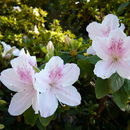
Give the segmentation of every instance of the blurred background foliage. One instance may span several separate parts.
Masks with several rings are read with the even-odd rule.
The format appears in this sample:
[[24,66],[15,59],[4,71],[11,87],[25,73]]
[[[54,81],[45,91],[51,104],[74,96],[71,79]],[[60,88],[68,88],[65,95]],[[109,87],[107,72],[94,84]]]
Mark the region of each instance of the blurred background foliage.
[[[130,36],[130,1],[126,0],[108,0],[110,1],[102,0],[36,0],[0,0],[0,41],[3,41],[12,46],[16,46],[18,49],[24,48],[30,51],[30,55],[37,55],[38,67],[43,68],[48,59],[47,57],[48,53],[46,46],[49,41],[52,41],[55,49],[54,54],[59,56],[63,58],[65,62],[73,62],[77,63],[81,70],[80,79],[75,85],[82,97],[82,104],[75,108],[71,108],[67,106],[61,105],[60,106],[57,111],[52,117],[45,119],[38,118],[38,116],[34,114],[31,108],[24,113],[24,117],[23,115],[16,117],[10,116],[7,111],[9,103],[13,93],[6,88],[0,83],[0,129],[11,130],[38,130],[36,129],[43,130],[45,129],[50,130],[118,130],[130,130],[130,116],[129,112],[130,108],[128,108],[128,111],[121,111],[119,107],[113,102],[111,95],[104,97],[100,99],[96,99],[95,90],[95,77],[93,71],[95,59],[83,60],[87,54],[85,53],[87,48],[90,46],[91,42],[86,31],[86,27],[90,22],[94,21],[101,22],[104,16],[110,13],[116,14],[120,19],[126,26],[125,32]],[[10,59],[5,59],[0,55],[0,71],[9,67],[11,67],[9,63]],[[0,54],[2,53],[3,49],[1,44],[0,49]],[[20,9],[17,8],[19,5]]]

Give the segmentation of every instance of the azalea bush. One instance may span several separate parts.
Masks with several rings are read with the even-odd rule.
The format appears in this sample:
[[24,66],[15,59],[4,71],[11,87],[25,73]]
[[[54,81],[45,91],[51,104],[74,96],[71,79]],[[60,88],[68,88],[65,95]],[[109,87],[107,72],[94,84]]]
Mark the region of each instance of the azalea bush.
[[[36,129],[42,130],[47,129],[66,129],[64,130],[73,129],[77,130],[86,129],[95,129],[99,130],[102,129],[106,130],[110,129],[114,130],[117,129],[121,130],[130,128],[129,112],[130,110],[130,74],[129,70],[130,66],[129,62],[130,48],[130,38],[128,34],[129,28],[127,24],[123,24],[120,18],[113,14],[108,14],[100,20],[92,21],[85,27],[86,35],[88,32],[88,41],[77,35],[78,39],[71,31],[62,29],[60,25],[60,21],[56,19],[50,20],[51,16],[45,11],[39,7],[35,7],[35,2],[30,3],[29,1],[9,1],[0,2],[1,9],[0,10],[0,41],[1,45],[0,52],[1,73],[0,78],[1,83],[0,96],[0,129],[4,129],[11,130],[16,129],[20,130],[27,129],[27,130]],[[45,0],[42,5],[47,5]],[[125,7],[129,6],[129,2],[124,6]],[[82,3],[80,0],[76,5]]]

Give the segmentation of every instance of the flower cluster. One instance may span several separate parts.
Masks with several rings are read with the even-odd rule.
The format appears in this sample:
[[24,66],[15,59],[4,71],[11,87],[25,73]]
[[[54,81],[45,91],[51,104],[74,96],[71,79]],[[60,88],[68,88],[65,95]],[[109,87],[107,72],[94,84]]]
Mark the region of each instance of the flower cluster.
[[37,67],[36,57],[34,56],[30,56],[29,52],[25,53],[24,49],[23,48],[20,52],[18,57],[11,60],[11,66],[13,67],[2,71],[1,74],[0,79],[3,84],[9,89],[17,93],[13,96],[8,110],[10,114],[16,116],[21,114],[25,112],[31,105],[37,115],[39,112],[42,117],[47,117],[52,115],[56,110],[58,106],[58,101],[67,105],[72,106],[76,106],[80,104],[81,100],[81,96],[73,85],[78,79],[80,73],[80,69],[79,68],[76,64],[70,63],[64,64],[63,60],[60,57],[56,56],[52,57],[49,61],[45,66],[46,67],[39,72],[35,71]]
[[[0,78],[1,82],[9,89],[16,92],[12,98],[8,110],[10,114],[16,116],[21,114],[25,112],[31,105],[35,112],[35,114],[39,114],[43,117],[48,117],[54,114],[54,113],[58,107],[58,102],[71,106],[78,106],[81,102],[81,97],[78,91],[73,85],[78,79],[80,74],[80,69],[76,64],[72,63],[68,63],[64,64],[64,61],[58,56],[54,56],[54,48],[53,44],[50,40],[47,46],[48,60],[51,56],[51,58],[45,66],[44,69],[40,70],[37,67],[37,62],[35,56],[30,56],[29,52],[23,49],[19,51],[16,47],[12,47],[3,42],[0,43],[4,46],[4,51],[2,54],[3,58],[11,57],[13,55],[18,56],[10,61],[12,68],[7,69],[2,71]],[[104,19],[101,24],[96,22],[90,23],[87,27],[87,31],[92,42],[92,46],[88,47],[87,53],[93,55],[97,55],[101,60],[96,63],[94,70],[95,75],[103,79],[109,78],[112,74],[117,73],[123,78],[130,79],[130,71],[128,71],[130,67],[130,37],[126,36],[124,32],[125,26],[119,23],[119,19],[114,14],[108,14]],[[70,43],[70,38],[66,37],[66,42]],[[39,33],[36,25],[35,28],[35,33]],[[37,10],[34,10],[35,15],[39,15],[38,14]]]
[[97,77],[101,77],[103,79],[109,78],[113,73],[117,73],[122,77],[128,79],[130,79],[130,71],[128,71],[130,67],[130,37],[128,36],[123,32],[125,28],[124,24],[119,24],[119,20],[116,15],[110,14],[104,18],[104,19],[101,24],[96,22],[93,22],[88,25],[87,28],[86,28],[90,38],[92,41],[92,45],[87,51],[89,54],[96,55],[100,58],[102,59],[96,63],[94,70],[94,72]]

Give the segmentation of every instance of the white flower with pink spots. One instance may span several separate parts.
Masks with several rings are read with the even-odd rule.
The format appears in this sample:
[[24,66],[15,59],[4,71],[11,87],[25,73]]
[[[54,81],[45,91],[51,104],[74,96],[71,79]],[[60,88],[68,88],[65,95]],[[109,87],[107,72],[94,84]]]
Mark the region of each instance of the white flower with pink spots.
[[76,106],[80,104],[81,100],[81,97],[77,90],[72,84],[74,84],[78,79],[80,72],[79,67],[75,64],[71,63],[64,64],[62,59],[60,57],[56,56],[55,56],[50,59],[50,61],[46,64],[45,68],[35,75],[36,80],[35,85],[35,86],[40,93],[41,91],[41,94],[39,96],[39,110],[42,117],[47,117],[52,115],[56,110],[58,106],[58,101],[64,104],[72,106]]
[[[112,14],[109,14],[105,16],[103,21],[102,22],[102,23],[93,22],[88,25],[86,29],[91,40],[96,40],[97,37],[106,38],[108,37],[111,32],[112,31],[116,29],[121,29],[123,32],[125,28],[124,24],[120,23],[122,24],[120,25],[118,17]],[[91,45],[90,48],[87,49],[87,53],[90,54],[95,55],[95,51],[92,47]]]
[[119,28],[120,28],[123,32],[125,28],[124,24],[122,24],[120,25],[118,17],[112,14],[109,14],[105,16],[103,21],[102,22],[102,23],[93,22],[88,25],[86,29],[88,33],[90,38],[93,40],[97,37],[103,37],[101,38],[105,37],[108,37],[111,31]]
[[98,61],[95,66],[94,72],[97,76],[102,78],[104,79],[109,78],[112,74],[117,72],[121,77],[128,79],[130,79],[130,70],[129,72],[130,66],[130,37],[127,37],[124,32],[120,29],[116,29],[116,30],[111,31],[110,36],[109,34],[108,38],[104,38],[98,37],[94,40],[92,45],[94,49],[96,52],[97,56],[101,58],[103,60]]
[[34,87],[33,83],[34,81],[34,76],[35,72],[32,67],[37,65],[36,61],[36,57],[32,56],[31,57],[29,53],[26,54],[24,50],[23,49],[20,53],[20,56],[12,60],[11,61],[11,66],[13,67],[2,71],[1,74],[0,79],[3,84],[9,89],[17,93],[12,97],[10,105],[8,110],[10,114],[16,116],[21,114],[25,111],[32,105],[32,106],[35,111],[35,113],[38,113],[38,107],[37,92]]

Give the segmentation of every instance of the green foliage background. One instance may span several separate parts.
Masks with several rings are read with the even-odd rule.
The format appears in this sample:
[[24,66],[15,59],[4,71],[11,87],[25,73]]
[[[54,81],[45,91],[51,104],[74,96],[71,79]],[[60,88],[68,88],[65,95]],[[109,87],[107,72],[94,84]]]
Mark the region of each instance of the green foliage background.
[[[30,54],[37,56],[38,66],[42,69],[48,60],[48,53],[46,47],[47,43],[51,40],[54,44],[55,50],[54,54],[59,56],[63,58],[65,62],[72,62],[76,63],[80,67],[81,71],[80,79],[75,85],[82,97],[82,104],[75,108],[59,105],[59,107],[55,114],[51,117],[44,119],[35,114],[31,108],[22,115],[17,117],[10,116],[7,111],[9,103],[13,93],[6,88],[0,82],[0,129],[11,130],[38,130],[36,129],[43,130],[45,129],[50,130],[110,130],[121,130],[130,129],[130,115],[129,113],[130,109],[129,105],[130,93],[130,87],[128,87],[129,81],[123,80],[118,76],[114,75],[110,80],[117,79],[116,83],[111,80],[111,86],[113,86],[114,90],[110,90],[110,86],[107,86],[109,80],[96,79],[93,73],[94,64],[98,61],[98,58],[93,56],[89,57],[85,54],[87,48],[90,46],[91,42],[86,31],[86,27],[90,22],[94,21],[101,22],[104,16],[110,13],[116,14],[120,19],[126,26],[125,32],[130,36],[130,1],[126,0],[108,0],[110,1],[102,0],[82,0],[77,1],[75,0],[0,0],[0,41],[4,41],[12,46],[15,46],[20,49],[23,48],[29,50]],[[10,66],[9,59],[5,59],[0,55],[0,71]],[[21,9],[21,11],[14,11],[13,7],[18,5]],[[39,31],[39,35],[34,32],[34,26],[37,25]],[[36,16],[33,12],[35,8],[39,12],[39,16]],[[0,45],[0,54],[1,54],[3,49]],[[65,37],[69,37],[69,41],[67,42]],[[126,111],[121,111],[125,108]],[[111,93],[115,93],[112,96]],[[119,94],[122,94],[121,98]],[[123,88],[121,86],[124,84]]]

